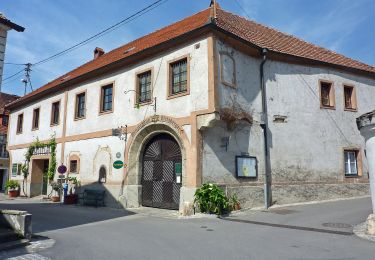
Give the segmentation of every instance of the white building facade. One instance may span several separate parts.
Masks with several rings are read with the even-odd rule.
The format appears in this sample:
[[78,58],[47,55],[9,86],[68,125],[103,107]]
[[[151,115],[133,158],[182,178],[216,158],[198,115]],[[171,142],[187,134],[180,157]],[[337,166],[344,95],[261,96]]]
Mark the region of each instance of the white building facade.
[[[179,209],[182,214],[191,214],[195,189],[205,182],[216,183],[223,187],[229,196],[237,194],[243,207],[261,206],[264,200],[265,165],[269,166],[272,203],[286,203],[365,195],[369,193],[367,164],[364,159],[364,143],[356,128],[356,117],[371,109],[375,95],[375,68],[308,44],[292,37],[286,39],[307,48],[318,48],[312,57],[289,52],[264,41],[251,38],[252,28],[264,30],[263,37],[281,37],[281,33],[221,10],[210,8],[105,54],[100,48],[95,49],[94,60],[68,73],[8,106],[11,111],[9,133],[9,151],[13,168],[12,178],[22,181],[24,177],[16,170],[24,163],[26,150],[36,139],[46,143],[53,135],[56,141],[56,162],[67,166],[69,176],[79,178],[82,189],[101,189],[106,191],[106,205],[126,208],[144,206]],[[29,169],[27,195],[34,196],[46,193],[46,182],[42,177],[52,157],[48,151],[32,154]],[[264,125],[266,125],[269,156],[265,164]],[[266,91],[266,117],[262,103],[262,77]],[[113,167],[114,161],[125,162],[125,167],[118,169]],[[119,128],[123,138],[117,137]]]

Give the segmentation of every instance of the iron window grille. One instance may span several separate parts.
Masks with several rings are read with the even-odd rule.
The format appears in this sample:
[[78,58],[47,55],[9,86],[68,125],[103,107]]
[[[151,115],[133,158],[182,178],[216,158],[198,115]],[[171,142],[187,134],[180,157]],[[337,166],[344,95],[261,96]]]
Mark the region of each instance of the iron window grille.
[[85,93],[82,93],[77,95],[76,104],[76,118],[81,118],[85,117]]
[[70,163],[70,173],[77,173],[78,171],[78,161],[76,160],[71,160]]
[[52,105],[52,112],[51,123],[52,125],[56,125],[59,124],[60,107],[60,102],[54,102]]
[[37,129],[39,128],[39,124],[40,110],[41,109],[38,108],[34,109],[33,114],[33,122],[32,129]]
[[344,86],[344,92],[345,108],[348,109],[355,109],[354,103],[353,100],[353,96],[354,88],[349,86]]
[[358,176],[358,167],[357,158],[358,152],[356,151],[346,151],[344,152],[345,168],[345,176]]
[[330,99],[331,93],[332,84],[324,82],[321,82],[321,102],[322,106],[326,107],[330,107],[332,106],[331,101],[331,97]]
[[102,87],[102,94],[101,92],[102,97],[101,112],[105,112],[110,111],[112,110],[112,106],[113,90],[113,84],[111,84]]
[[151,101],[151,71],[148,71],[138,75],[138,102],[141,103],[147,102]]
[[187,91],[187,58],[186,58],[170,64],[171,68],[171,85],[172,83],[171,90],[171,94],[173,95],[185,92]]
[[19,114],[21,115],[18,115],[17,126],[17,133],[22,133],[23,129],[23,114]]

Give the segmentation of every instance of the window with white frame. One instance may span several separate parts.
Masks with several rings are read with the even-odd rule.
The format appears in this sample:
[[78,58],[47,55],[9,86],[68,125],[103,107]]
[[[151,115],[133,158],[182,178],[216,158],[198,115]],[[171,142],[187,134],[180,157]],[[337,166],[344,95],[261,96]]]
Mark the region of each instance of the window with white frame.
[[358,176],[358,161],[357,159],[358,155],[358,151],[356,150],[345,150],[344,152],[345,170],[345,176]]

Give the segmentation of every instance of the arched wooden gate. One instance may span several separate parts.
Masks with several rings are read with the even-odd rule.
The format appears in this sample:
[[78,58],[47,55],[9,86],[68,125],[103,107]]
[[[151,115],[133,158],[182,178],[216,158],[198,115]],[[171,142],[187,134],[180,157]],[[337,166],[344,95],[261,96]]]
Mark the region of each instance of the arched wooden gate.
[[142,164],[142,178],[141,182],[142,186],[142,205],[145,206],[170,209],[179,209],[180,192],[181,184],[176,182],[176,165],[180,170],[182,160],[180,147],[176,141],[169,134],[159,134],[151,139],[146,145],[144,150]]

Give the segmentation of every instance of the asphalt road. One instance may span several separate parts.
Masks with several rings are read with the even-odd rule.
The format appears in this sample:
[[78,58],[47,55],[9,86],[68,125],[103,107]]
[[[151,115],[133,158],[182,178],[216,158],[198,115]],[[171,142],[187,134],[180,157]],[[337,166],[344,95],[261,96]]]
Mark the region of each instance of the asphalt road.
[[[6,203],[0,202],[0,208],[17,208],[27,210],[33,214],[34,231],[39,235],[55,240],[54,246],[25,256],[26,251],[13,251],[8,255],[19,256],[17,259],[125,259],[261,259],[375,259],[375,243],[361,239],[353,235],[343,235],[312,231],[236,222],[212,218],[188,219],[173,219],[147,216],[118,210],[77,207],[67,207],[51,204],[31,203]],[[247,220],[254,218],[260,220],[277,223],[281,221],[285,224],[295,224],[299,226],[319,225],[316,223],[336,220],[353,225],[365,220],[370,210],[371,205],[370,200],[365,199],[342,201],[326,204],[321,204],[293,207],[288,207],[287,214],[275,213],[262,218],[263,212],[240,213],[236,218]]]

